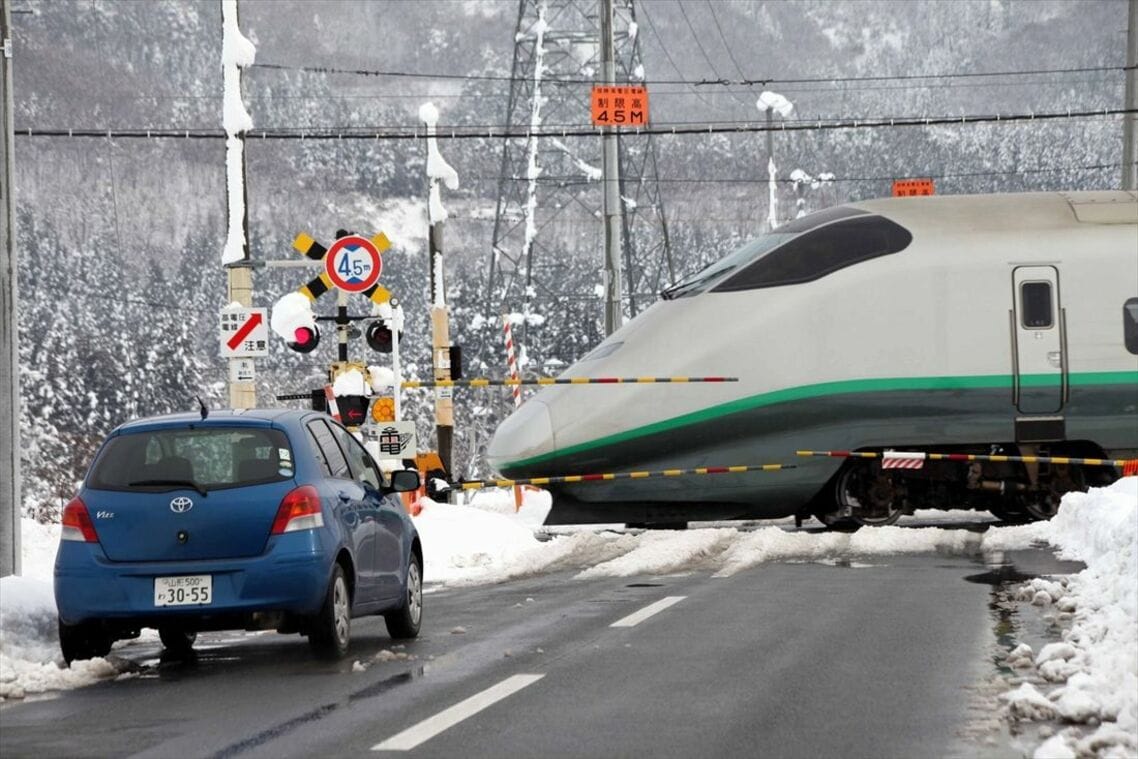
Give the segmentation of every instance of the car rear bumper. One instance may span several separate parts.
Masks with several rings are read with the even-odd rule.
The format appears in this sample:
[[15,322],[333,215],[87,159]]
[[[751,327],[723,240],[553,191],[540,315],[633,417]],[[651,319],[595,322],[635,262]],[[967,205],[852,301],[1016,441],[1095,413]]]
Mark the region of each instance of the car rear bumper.
[[[98,544],[62,541],[56,559],[54,586],[60,621],[70,625],[94,619],[136,622],[135,626],[153,626],[167,620],[172,624],[219,629],[236,626],[231,622],[261,611],[305,615],[317,612],[323,603],[335,553],[324,546],[317,531],[306,531],[272,537],[264,555],[242,559],[165,562],[110,562]],[[154,578],[209,574],[212,579],[212,598],[209,604],[178,606],[155,606]],[[206,624],[193,625],[195,619]]]

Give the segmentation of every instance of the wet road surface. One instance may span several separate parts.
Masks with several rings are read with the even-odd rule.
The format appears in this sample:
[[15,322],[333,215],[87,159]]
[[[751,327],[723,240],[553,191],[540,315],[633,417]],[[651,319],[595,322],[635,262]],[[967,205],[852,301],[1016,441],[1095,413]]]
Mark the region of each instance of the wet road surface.
[[[560,573],[488,587],[445,589],[426,595],[423,636],[397,650],[379,618],[354,620],[351,653],[339,663],[313,659],[301,637],[270,634],[205,634],[199,639],[196,661],[159,663],[157,645],[137,645],[118,650],[141,666],[139,675],[0,709],[0,746],[5,757],[92,756],[189,757],[334,756],[553,757],[642,756],[665,757],[921,757],[1018,756],[1006,742],[977,727],[994,708],[976,690],[993,673],[991,587],[974,579],[992,572],[979,557],[929,554],[872,558],[872,566],[766,563],[730,577],[713,577],[708,573],[581,580]],[[1053,566],[1049,553],[1025,552],[1016,562]]]

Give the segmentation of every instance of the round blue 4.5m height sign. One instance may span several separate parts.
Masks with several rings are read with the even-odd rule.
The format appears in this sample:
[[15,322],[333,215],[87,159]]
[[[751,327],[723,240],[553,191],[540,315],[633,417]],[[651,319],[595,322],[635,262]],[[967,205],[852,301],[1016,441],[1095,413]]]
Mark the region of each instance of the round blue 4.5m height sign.
[[382,260],[378,250],[372,241],[357,235],[349,235],[337,239],[333,244],[324,257],[325,271],[332,284],[339,289],[352,293],[362,292],[372,287],[378,282],[382,269]]

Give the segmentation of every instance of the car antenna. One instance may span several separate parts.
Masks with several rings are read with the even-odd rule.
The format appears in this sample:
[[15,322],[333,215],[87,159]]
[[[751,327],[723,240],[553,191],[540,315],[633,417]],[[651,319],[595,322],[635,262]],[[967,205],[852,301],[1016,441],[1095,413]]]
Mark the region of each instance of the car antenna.
[[199,396],[195,395],[194,398],[198,401],[201,418],[203,421],[207,418],[209,411],[208,407],[206,405]]

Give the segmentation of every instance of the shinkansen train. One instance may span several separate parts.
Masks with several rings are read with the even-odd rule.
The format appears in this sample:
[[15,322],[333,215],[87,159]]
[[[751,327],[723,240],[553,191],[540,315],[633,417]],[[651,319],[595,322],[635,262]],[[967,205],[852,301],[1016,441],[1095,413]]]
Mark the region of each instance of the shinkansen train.
[[1070,192],[895,198],[849,203],[805,216],[756,239],[661,294],[662,298],[565,371],[565,377],[723,375],[738,382],[710,384],[557,385],[545,388],[500,425],[487,450],[490,464],[508,478],[780,463],[796,465],[782,471],[667,478],[622,479],[555,486],[548,524],[615,522],[660,526],[702,520],[816,517],[831,526],[890,523],[915,508],[966,508],[989,511],[1010,522],[1051,517],[1063,492],[1113,481],[1119,470],[1046,462],[928,460],[919,469],[886,469],[879,458],[796,458],[796,450],[969,453],[990,456],[1132,458],[1138,455],[1138,194],[1127,192]]

